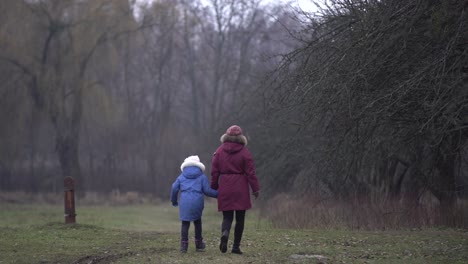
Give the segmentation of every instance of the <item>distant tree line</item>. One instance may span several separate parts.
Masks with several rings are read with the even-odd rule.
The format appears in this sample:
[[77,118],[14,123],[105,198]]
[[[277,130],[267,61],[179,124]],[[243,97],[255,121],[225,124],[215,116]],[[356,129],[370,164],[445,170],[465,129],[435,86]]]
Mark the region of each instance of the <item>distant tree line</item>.
[[242,125],[241,110],[264,74],[274,68],[279,59],[273,55],[291,50],[298,41],[287,38],[288,34],[283,28],[290,23],[295,23],[286,9],[276,5],[261,5],[259,0],[237,1],[228,0],[192,1],[162,0],[142,2],[123,0],[5,0],[0,2],[0,171],[0,189],[51,192],[61,192],[64,176],[73,176],[81,190],[107,192],[112,190],[149,192],[165,197],[171,183],[178,174],[181,161],[189,155],[198,154],[209,169],[211,155],[219,142],[219,138],[228,126],[237,122]]

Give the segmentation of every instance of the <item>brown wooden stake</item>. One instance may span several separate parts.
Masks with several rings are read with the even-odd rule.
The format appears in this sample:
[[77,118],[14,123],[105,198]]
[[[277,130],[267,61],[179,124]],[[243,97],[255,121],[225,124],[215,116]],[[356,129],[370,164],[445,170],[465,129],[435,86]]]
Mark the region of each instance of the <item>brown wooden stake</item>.
[[74,191],[75,182],[73,178],[68,176],[64,178],[64,185],[65,193],[64,197],[65,213],[65,224],[74,223],[76,222],[75,206]]

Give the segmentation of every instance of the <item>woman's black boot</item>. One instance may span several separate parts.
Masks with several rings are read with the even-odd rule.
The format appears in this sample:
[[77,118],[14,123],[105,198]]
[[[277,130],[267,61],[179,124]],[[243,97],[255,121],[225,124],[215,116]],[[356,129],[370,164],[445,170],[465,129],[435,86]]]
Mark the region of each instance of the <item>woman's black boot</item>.
[[238,245],[233,245],[233,247],[231,253],[238,254],[242,254],[244,253],[240,250],[240,246]]
[[219,247],[221,252],[224,253],[227,251],[227,245],[229,236],[229,232],[228,230],[224,230],[222,233],[221,240],[220,238],[220,243]]

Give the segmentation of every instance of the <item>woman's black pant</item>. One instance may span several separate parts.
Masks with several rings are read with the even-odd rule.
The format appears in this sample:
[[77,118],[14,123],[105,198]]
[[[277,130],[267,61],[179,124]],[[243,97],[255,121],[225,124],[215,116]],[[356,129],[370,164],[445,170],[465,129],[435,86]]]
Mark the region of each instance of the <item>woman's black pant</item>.
[[226,229],[229,233],[234,218],[234,214],[235,212],[236,224],[235,222],[234,237],[234,242],[233,247],[239,247],[241,241],[244,228],[245,215],[246,211],[244,210],[237,210],[235,211],[223,211],[222,231],[223,233]]
[[[182,221],[181,232],[181,241],[188,241],[188,236],[190,224],[190,221]],[[199,220],[193,221],[195,228],[195,239],[198,240],[202,240],[202,223],[201,219],[197,219]]]

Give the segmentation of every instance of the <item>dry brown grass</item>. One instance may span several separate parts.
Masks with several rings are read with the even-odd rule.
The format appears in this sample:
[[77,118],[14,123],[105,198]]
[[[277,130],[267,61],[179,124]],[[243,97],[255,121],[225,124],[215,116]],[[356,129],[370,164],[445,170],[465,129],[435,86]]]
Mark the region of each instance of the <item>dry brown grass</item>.
[[6,203],[23,204],[34,203],[55,204],[63,201],[63,194],[61,197],[59,194],[51,193],[35,193],[20,191],[14,191],[12,192],[0,192],[0,203]]
[[375,200],[357,198],[344,201],[344,200],[323,199],[319,197],[308,197],[298,198],[292,197],[286,194],[281,194],[270,200],[265,209],[267,217],[271,220],[274,227],[283,228],[343,228],[370,230],[386,230],[406,228],[418,228],[439,227],[443,226],[459,228],[468,228],[468,201],[464,200],[459,200],[456,207],[447,214],[447,210],[441,210],[439,204],[433,201],[423,201],[412,206],[401,201]]
[[[151,194],[145,194],[133,191],[121,192],[117,190],[114,190],[110,193],[87,192],[82,196],[76,196],[75,201],[81,205],[122,205],[145,204],[158,204],[162,201]],[[63,193],[34,193],[19,191],[13,192],[0,192],[0,203],[25,204],[37,203],[42,204],[59,204],[63,203],[64,199]]]

